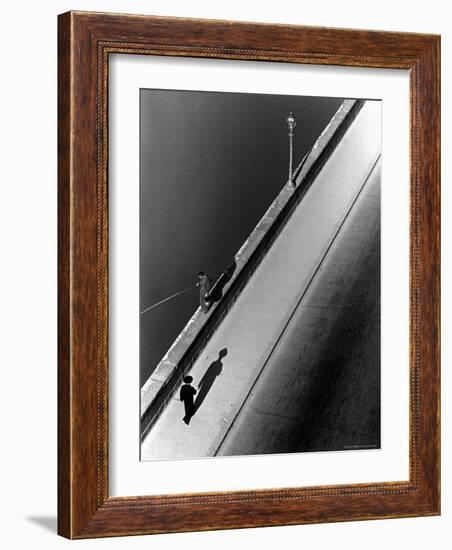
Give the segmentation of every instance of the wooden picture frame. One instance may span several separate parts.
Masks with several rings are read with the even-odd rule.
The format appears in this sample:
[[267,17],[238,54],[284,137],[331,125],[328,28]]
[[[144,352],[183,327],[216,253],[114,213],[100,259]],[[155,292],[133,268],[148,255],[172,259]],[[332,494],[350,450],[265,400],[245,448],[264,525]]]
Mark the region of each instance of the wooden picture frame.
[[[440,377],[439,370],[440,184],[440,38],[434,35],[276,25],[82,12],[69,12],[59,16],[58,109],[58,207],[59,211],[58,274],[59,311],[58,318],[58,533],[69,538],[81,538],[357,520],[436,515],[440,513]],[[111,53],[178,56],[400,69],[410,70],[410,146],[410,448],[408,481],[195,494],[109,497],[108,485],[108,224],[108,61]]]

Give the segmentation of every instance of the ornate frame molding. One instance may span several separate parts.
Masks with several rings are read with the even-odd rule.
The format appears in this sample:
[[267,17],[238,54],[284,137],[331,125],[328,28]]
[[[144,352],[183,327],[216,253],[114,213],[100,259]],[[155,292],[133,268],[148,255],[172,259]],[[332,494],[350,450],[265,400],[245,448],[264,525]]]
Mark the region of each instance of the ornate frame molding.
[[[432,35],[214,21],[82,12],[70,12],[59,16],[59,157],[58,166],[59,246],[58,394],[59,398],[59,490],[58,533],[69,538],[77,538],[368,519],[439,514],[440,485],[439,396],[439,189],[440,171],[439,74],[440,38]],[[367,484],[139,497],[108,497],[108,60],[110,54],[163,55],[405,69],[410,70],[411,144],[410,301],[410,481]]]

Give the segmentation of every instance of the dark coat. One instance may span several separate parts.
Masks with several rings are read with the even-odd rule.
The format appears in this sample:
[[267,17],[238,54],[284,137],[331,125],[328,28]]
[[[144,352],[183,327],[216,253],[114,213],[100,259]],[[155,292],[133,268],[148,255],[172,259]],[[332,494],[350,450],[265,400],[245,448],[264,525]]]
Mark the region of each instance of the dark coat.
[[181,387],[180,394],[180,400],[184,402],[185,412],[185,420],[187,424],[193,415],[195,411],[194,404],[194,395],[198,392],[194,387],[187,383]]
[[194,404],[193,403],[194,399],[194,395],[198,392],[197,391],[194,387],[189,384],[183,384],[180,391],[180,400],[185,402],[184,403]]

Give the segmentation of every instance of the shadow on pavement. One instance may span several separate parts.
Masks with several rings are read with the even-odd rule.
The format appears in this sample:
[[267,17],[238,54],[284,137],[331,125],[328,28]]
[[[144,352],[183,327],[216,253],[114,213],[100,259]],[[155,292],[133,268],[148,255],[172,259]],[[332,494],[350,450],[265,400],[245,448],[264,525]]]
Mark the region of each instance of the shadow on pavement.
[[223,348],[219,353],[218,359],[211,363],[207,370],[200,381],[198,385],[198,394],[194,404],[194,415],[202,404],[207,395],[215,381],[217,377],[221,374],[223,367],[222,358],[226,356],[228,352],[227,348]]

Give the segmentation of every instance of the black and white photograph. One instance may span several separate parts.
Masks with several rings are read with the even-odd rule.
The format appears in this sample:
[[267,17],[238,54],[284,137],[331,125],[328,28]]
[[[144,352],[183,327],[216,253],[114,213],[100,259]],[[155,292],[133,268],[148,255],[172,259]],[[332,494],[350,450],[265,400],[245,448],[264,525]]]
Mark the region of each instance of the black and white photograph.
[[140,89],[140,333],[141,461],[246,455],[379,449],[381,444],[380,325],[380,227],[381,101],[367,99],[155,89]]

